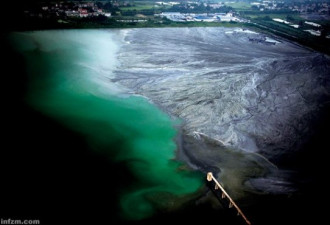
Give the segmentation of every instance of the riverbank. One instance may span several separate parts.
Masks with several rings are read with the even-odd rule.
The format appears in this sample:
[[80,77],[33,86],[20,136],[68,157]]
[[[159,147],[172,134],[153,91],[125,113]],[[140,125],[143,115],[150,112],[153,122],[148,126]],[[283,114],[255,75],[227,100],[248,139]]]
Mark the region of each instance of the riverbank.
[[130,17],[108,18],[96,18],[71,18],[70,20],[52,19],[43,19],[39,18],[27,19],[20,19],[16,21],[11,21],[11,23],[5,23],[4,29],[8,31],[22,31],[43,30],[66,29],[94,29],[119,28],[123,29],[128,28],[152,28],[175,27],[240,27],[245,26],[245,23],[231,22],[204,22],[200,21],[182,22],[177,22],[165,19],[161,19],[155,20],[149,19],[142,21],[138,21],[139,18]]
[[[134,22],[133,18],[131,22],[119,22],[120,19],[108,18],[100,20],[96,18],[76,18],[69,21],[46,19],[41,19],[36,18],[28,20],[21,19],[18,21],[11,23],[5,23],[4,30],[1,32],[23,31],[46,30],[57,30],[80,29],[120,29],[143,28],[166,28],[203,27],[228,27],[226,28],[234,27],[248,29],[277,37],[280,37],[297,44],[325,54],[330,55],[330,39],[322,37],[314,36],[299,32],[292,28],[274,27],[269,27],[265,24],[261,23],[263,21],[245,22],[203,22],[199,21],[183,22],[178,22],[167,20],[151,20],[149,19],[142,22]],[[128,21],[131,19],[129,18],[124,19]],[[290,29],[290,32],[289,32],[285,29]]]

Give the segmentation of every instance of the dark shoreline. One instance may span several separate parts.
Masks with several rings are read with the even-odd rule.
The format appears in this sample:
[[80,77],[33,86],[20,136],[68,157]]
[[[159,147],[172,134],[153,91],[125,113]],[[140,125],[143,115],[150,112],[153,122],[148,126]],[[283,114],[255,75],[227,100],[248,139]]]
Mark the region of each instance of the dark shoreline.
[[[27,24],[16,22],[13,24],[6,24],[1,32],[8,33],[17,31],[21,32],[26,31],[55,30],[80,29],[121,29],[144,28],[172,28],[207,27],[236,27],[246,29],[248,29],[268,35],[277,39],[282,39],[297,45],[312,50],[310,51],[320,52],[329,56],[330,54],[330,49],[328,48],[326,43],[329,43],[330,39],[324,40],[319,37],[313,37],[312,40],[307,40],[297,37],[293,38],[280,31],[265,27],[256,23],[220,22],[180,22],[158,23],[149,22],[141,23],[136,22],[132,23],[114,22],[109,24],[89,21],[82,21],[78,20],[73,23],[66,24],[64,23],[58,23],[56,19],[56,21],[45,21],[41,20],[35,23],[25,23]],[[326,41],[325,46],[320,42],[324,43],[322,42]]]
[[[285,164],[293,166],[298,171],[293,179],[298,181],[297,191],[290,194],[278,194],[256,193],[250,192],[246,198],[240,199],[237,202],[253,224],[259,225],[266,224],[270,225],[281,224],[312,224],[321,223],[326,216],[325,209],[320,206],[327,200],[326,191],[322,181],[326,178],[326,172],[322,167],[327,164],[327,159],[322,154],[322,149],[327,149],[327,130],[330,125],[330,120],[328,116],[330,112],[330,106],[326,106],[318,121],[315,121],[315,131],[305,145],[298,150],[296,157],[287,158]],[[219,208],[213,208],[210,203],[204,204],[189,209],[200,213],[200,217],[201,222],[205,223],[224,220],[225,224],[245,224],[240,220],[236,220],[228,210],[224,209],[220,202],[216,202]],[[216,174],[220,172],[216,167],[213,168],[205,165],[197,160],[187,151],[190,145],[194,142],[198,147],[197,141],[192,136],[185,134],[183,130],[182,139],[182,150],[188,160],[188,165],[191,163],[196,167],[203,172],[207,171],[211,171]],[[198,201],[205,198],[216,201],[216,196],[212,195],[210,188]],[[170,222],[173,215],[179,221],[190,214],[188,209],[188,212],[183,212],[182,218],[178,219],[175,214],[166,216]],[[317,153],[311,150],[317,148]],[[185,158],[181,156],[180,158],[187,162]],[[198,218],[192,217],[193,222]],[[313,197],[313,193],[319,193]],[[204,220],[201,216],[206,215]]]

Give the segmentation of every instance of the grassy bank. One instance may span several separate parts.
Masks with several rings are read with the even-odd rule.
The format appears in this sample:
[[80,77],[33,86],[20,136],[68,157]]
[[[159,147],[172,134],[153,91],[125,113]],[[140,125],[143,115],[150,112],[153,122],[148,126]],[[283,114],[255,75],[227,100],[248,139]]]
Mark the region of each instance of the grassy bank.
[[[251,23],[223,22],[176,22],[165,19],[158,18],[118,17],[117,19],[113,18],[97,19],[99,18],[92,18],[80,19],[82,18],[71,19],[67,21],[63,20],[25,20],[24,22],[18,23],[8,29],[14,31],[40,30],[53,29],[73,29],[116,28],[120,29],[127,28],[152,28],[175,27],[240,27],[252,29],[260,32],[278,36],[295,42],[326,54],[330,55],[330,39],[328,39],[323,36],[315,36],[307,33],[302,29],[308,29],[307,26],[300,29],[293,28],[288,25],[276,22],[269,18],[262,17],[251,20]],[[141,22],[133,22],[138,20],[144,20]],[[123,20],[126,22],[118,22],[118,20]]]
[[44,19],[40,19],[20,20],[20,22],[14,23],[7,27],[7,30],[12,31],[42,30],[51,29],[80,29],[105,28],[131,28],[172,27],[241,27],[245,24],[234,22],[177,22],[169,20],[165,18],[147,17],[121,17],[107,18],[101,17],[99,18],[71,18],[70,20]]

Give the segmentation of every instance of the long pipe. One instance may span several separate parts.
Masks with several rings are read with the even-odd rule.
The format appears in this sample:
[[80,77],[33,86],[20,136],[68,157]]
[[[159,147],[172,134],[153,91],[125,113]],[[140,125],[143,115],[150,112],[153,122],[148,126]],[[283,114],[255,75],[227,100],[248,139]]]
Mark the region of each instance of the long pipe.
[[209,182],[213,180],[216,184],[216,186],[218,186],[221,190],[223,194],[227,197],[230,203],[229,206],[231,209],[231,206],[234,206],[238,212],[238,215],[241,215],[245,221],[248,225],[251,225],[250,221],[249,221],[241,210],[232,199],[220,184],[214,177],[212,173],[213,172],[208,172],[207,175],[207,179]]

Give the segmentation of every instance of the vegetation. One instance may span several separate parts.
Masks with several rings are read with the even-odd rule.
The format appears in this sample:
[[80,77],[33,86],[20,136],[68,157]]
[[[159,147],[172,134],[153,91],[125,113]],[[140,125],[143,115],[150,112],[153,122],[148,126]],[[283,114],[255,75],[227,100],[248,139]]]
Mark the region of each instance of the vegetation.
[[252,7],[251,6],[248,2],[226,2],[226,4],[225,2],[226,6],[233,8],[234,10],[239,12],[240,11],[248,10]]
[[[10,10],[3,15],[2,21],[6,21],[3,28],[6,30],[29,30],[52,29],[87,28],[129,28],[152,27],[195,27],[199,26],[208,27],[220,26],[227,27],[246,27],[282,37],[312,48],[325,53],[330,54],[330,39],[326,37],[330,35],[330,20],[311,21],[322,25],[321,36],[315,36],[308,33],[304,30],[316,29],[305,23],[306,19],[301,17],[298,12],[294,12],[287,7],[274,10],[252,6],[247,2],[229,2],[219,8],[212,8],[208,5],[184,2],[176,5],[162,4],[155,5],[154,1],[102,1],[93,1],[97,7],[105,12],[111,13],[111,17],[100,15],[90,16],[82,18],[79,15],[75,17],[70,17],[65,14],[64,10],[55,13],[51,11],[47,14],[41,10],[42,3],[36,1],[32,4],[22,4],[14,7],[15,4],[6,8],[14,8],[18,13],[12,14]],[[237,15],[250,21],[250,23],[220,22],[176,22],[154,15],[164,12],[199,13],[210,13],[229,12],[233,12]],[[276,18],[281,19],[301,27],[295,28],[287,24],[277,22],[272,19]],[[62,3],[67,8],[72,9],[77,2],[74,3],[69,1]],[[55,4],[53,0],[52,2],[47,4]],[[91,11],[87,6],[86,10]]]
[[92,28],[135,28],[168,27],[240,27],[244,26],[240,23],[232,22],[221,22],[223,23],[215,22],[180,22],[176,22],[166,19],[161,19],[157,20],[147,19],[143,22],[138,22],[141,18],[132,17],[128,17],[118,17],[117,19],[109,18],[93,18],[73,19],[68,23],[60,23],[56,21],[41,23],[36,23],[39,25],[35,27],[32,26],[28,27],[24,27],[24,29],[32,29],[36,30],[41,29],[70,29],[75,28],[79,29]]
[[[165,18],[154,16],[163,12],[171,11],[191,13],[222,12],[227,12],[233,9],[226,6],[220,9],[212,9],[201,4],[192,3],[192,5],[182,4],[178,5],[162,4],[155,4],[155,1],[102,1],[93,1],[97,7],[105,12],[111,13],[111,17],[107,17],[103,15],[96,15],[81,18],[79,14],[75,16],[68,16],[65,11],[69,9],[77,12],[79,9],[77,5],[84,1],[67,2],[59,1],[63,10],[54,11],[53,8],[57,8],[56,1],[42,2],[36,1],[32,3],[20,5],[18,12],[14,17],[10,14],[5,16],[11,22],[6,24],[8,30],[29,30],[52,29],[87,28],[115,28],[138,27],[165,27],[219,26],[239,26],[235,23],[217,23],[195,22],[188,22],[184,23],[171,21]],[[83,8],[89,12],[93,11],[92,7],[88,6]],[[41,9],[45,6],[48,7],[47,11]]]
[[[236,12],[242,17],[251,21],[244,25],[258,31],[269,34],[279,36],[324,53],[330,54],[330,39],[325,37],[330,34],[330,21],[326,20],[316,21],[312,21],[322,25],[321,34],[320,36],[316,36],[306,32],[305,30],[315,29],[316,28],[305,23],[306,19],[302,18],[299,13],[293,11],[288,8],[284,7],[280,9],[274,10],[263,9],[262,11],[257,6],[252,6],[248,3],[240,2],[236,2],[232,3],[225,3],[229,6],[233,7]],[[280,23],[272,20],[276,18],[281,19],[289,22],[292,24],[299,25],[299,28],[295,28],[289,25],[291,24]]]
[[225,6],[218,8],[213,8],[208,5],[206,7],[204,4],[190,3],[183,3],[181,4],[173,5],[173,6],[165,10],[166,11],[171,12],[190,13],[225,13],[229,12],[233,10],[233,8],[229,6]]
[[302,25],[301,29],[297,29],[290,26],[286,24],[276,22],[266,17],[267,18],[258,18],[252,23],[247,24],[247,26],[265,33],[273,34],[287,39],[316,50],[330,55],[330,39],[325,38],[326,32],[323,32],[323,35],[319,36],[315,36],[308,33],[303,30],[311,28],[306,25]]

